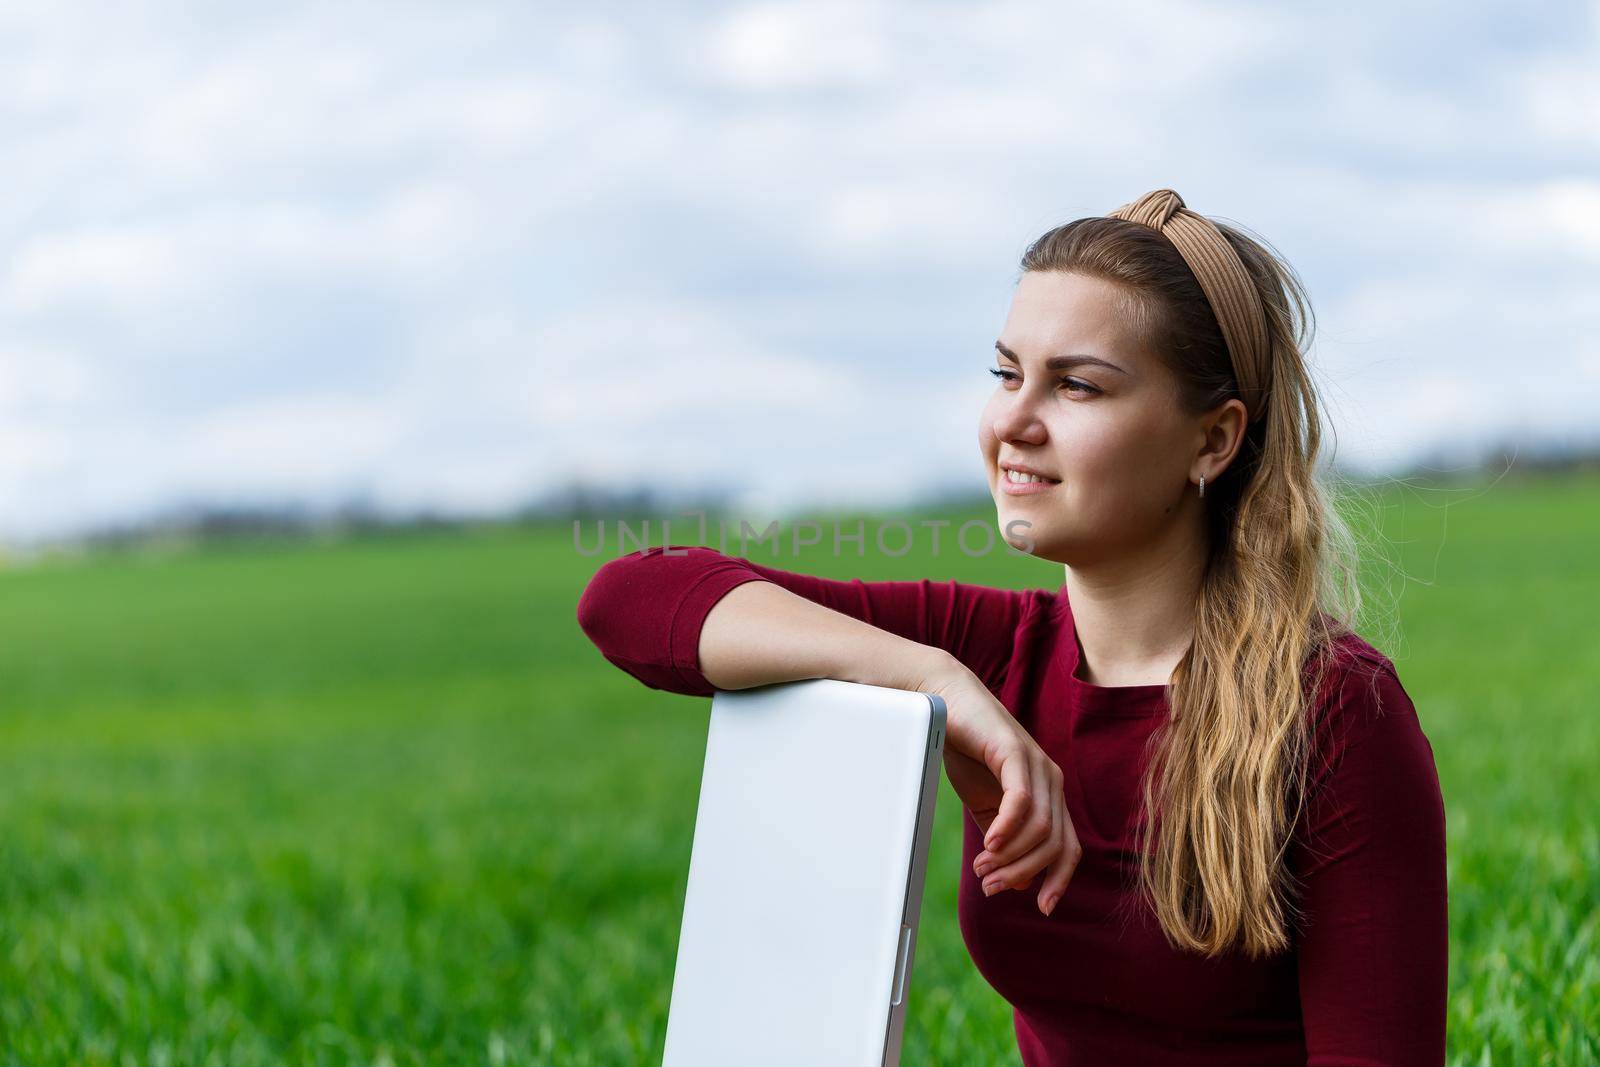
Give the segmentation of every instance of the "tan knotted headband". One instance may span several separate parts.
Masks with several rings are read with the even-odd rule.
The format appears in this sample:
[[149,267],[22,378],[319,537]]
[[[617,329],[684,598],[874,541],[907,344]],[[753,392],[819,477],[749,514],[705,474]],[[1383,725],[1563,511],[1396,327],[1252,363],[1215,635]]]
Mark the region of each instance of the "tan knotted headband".
[[1211,221],[1185,207],[1181,196],[1171,189],[1156,189],[1110,212],[1108,216],[1146,225],[1163,234],[1174,245],[1198,281],[1222,330],[1250,422],[1265,416],[1271,369],[1270,348],[1265,316],[1256,288],[1234,248]]

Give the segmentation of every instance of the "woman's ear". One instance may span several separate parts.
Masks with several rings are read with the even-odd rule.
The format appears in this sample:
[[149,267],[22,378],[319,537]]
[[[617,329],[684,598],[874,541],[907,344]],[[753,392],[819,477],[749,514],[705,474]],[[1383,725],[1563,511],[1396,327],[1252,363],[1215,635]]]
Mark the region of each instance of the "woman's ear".
[[1216,482],[1230,465],[1242,444],[1248,427],[1248,411],[1241,400],[1234,398],[1226,401],[1202,417],[1202,445],[1196,456],[1195,478],[1203,472],[1208,482]]

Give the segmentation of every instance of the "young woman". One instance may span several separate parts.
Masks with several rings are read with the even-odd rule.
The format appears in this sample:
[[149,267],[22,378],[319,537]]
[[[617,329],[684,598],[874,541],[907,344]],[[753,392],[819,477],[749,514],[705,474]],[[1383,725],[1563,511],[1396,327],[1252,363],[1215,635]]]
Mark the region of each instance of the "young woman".
[[1357,598],[1348,534],[1313,474],[1320,436],[1319,401],[1303,359],[1307,299],[1292,271],[1255,238],[1189,211],[1175,192],[1160,188],[1109,214],[1053,228],[1030,246],[995,355],[996,388],[979,421],[979,443],[1006,542],[1065,567],[1060,589],[1015,591],[949,581],[835,581],[779,570],[698,546],[657,547],[608,561],[578,602],[578,622],[608,660],[650,687],[689,695],[821,676],[942,694],[948,706],[945,771],[967,810],[958,921],[976,967],[1011,1006],[1024,1065],[1435,1065],[1444,1063],[1447,949],[1445,814],[1431,747],[1392,662],[1351,629]]

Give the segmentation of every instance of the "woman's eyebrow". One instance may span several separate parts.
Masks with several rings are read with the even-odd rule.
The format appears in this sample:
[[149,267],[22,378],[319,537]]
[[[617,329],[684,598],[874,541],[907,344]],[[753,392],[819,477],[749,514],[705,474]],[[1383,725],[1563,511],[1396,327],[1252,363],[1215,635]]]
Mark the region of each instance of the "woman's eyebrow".
[[[1131,372],[1116,364],[1098,357],[1086,354],[1068,354],[1049,357],[1045,362],[1045,369],[1051,371],[1083,365],[1100,366],[1131,377]],[[1000,355],[1020,366],[1020,358],[1001,342],[997,340],[995,346]]]

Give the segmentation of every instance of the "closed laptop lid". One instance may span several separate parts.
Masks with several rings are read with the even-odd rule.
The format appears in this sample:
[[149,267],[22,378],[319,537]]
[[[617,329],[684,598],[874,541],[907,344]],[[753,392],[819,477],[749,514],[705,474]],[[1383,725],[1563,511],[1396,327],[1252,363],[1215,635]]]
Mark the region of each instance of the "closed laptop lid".
[[881,1066],[889,1049],[897,1060],[905,988],[920,903],[928,832],[937,791],[945,713],[941,699],[925,694],[826,678],[714,694],[665,1046],[665,1067],[715,1067],[722,1064]]

